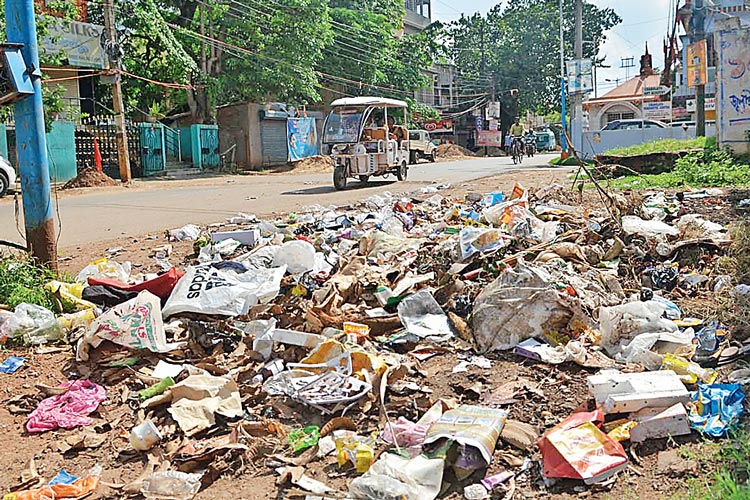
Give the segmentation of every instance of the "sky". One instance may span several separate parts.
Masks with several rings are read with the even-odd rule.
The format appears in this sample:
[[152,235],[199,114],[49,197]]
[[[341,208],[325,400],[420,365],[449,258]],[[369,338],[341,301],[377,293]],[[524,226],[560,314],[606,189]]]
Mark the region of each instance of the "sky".
[[[662,42],[667,32],[671,9],[675,0],[587,0],[601,8],[612,7],[624,21],[607,33],[607,42],[600,48],[599,57],[607,56],[603,64],[612,68],[597,68],[597,80],[598,94],[602,95],[617,86],[617,79],[621,83],[629,76],[637,74],[640,57],[643,53],[645,42],[648,42],[650,52],[654,57],[654,67],[663,68]],[[497,0],[432,0],[433,20],[450,21],[459,18],[462,12],[468,15],[478,12],[485,13],[500,1]],[[627,70],[621,68],[621,58],[633,57],[636,67]]]

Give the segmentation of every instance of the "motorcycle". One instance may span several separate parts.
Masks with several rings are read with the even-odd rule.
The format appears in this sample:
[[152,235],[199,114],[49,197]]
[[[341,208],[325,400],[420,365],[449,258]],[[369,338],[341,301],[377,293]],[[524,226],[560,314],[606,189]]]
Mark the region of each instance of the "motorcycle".
[[524,138],[525,153],[527,157],[532,158],[537,151],[536,146],[536,136],[529,135]]

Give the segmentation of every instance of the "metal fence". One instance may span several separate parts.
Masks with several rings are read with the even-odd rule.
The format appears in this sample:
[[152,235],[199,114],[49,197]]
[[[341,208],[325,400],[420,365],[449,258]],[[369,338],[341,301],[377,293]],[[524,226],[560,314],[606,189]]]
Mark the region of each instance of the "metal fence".
[[[76,126],[75,139],[78,169],[94,166],[94,139],[96,139],[102,159],[103,171],[112,178],[119,178],[119,157],[117,147],[115,117],[110,115],[99,115],[82,119]],[[140,136],[138,126],[127,121],[127,134],[132,177],[142,177]]]

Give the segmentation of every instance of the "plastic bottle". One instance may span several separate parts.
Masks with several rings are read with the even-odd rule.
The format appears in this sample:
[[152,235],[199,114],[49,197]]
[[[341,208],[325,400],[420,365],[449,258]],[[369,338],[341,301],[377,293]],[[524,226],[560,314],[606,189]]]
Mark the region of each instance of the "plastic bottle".
[[194,497],[201,487],[200,474],[191,474],[175,471],[166,471],[153,473],[143,481],[143,486],[141,492],[147,500],[165,499],[178,500],[188,500]]
[[694,384],[700,381],[707,384],[713,383],[717,376],[717,372],[712,369],[704,369],[697,364],[667,352],[664,357],[661,368],[663,370],[672,370],[680,377],[684,384]]
[[285,369],[285,365],[283,360],[279,359],[275,359],[265,364],[253,378],[252,381],[254,383],[260,383],[275,375],[279,373]]

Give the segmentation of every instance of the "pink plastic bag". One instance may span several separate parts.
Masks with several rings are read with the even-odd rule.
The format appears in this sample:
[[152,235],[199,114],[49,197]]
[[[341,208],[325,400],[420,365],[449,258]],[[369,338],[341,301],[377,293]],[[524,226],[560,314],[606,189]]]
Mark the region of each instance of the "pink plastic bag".
[[106,389],[88,380],[67,381],[60,386],[70,389],[65,393],[44,399],[34,411],[30,414],[25,427],[29,433],[42,432],[59,428],[70,429],[79,426],[90,425],[93,421],[88,415],[96,410],[101,402],[106,399]]

